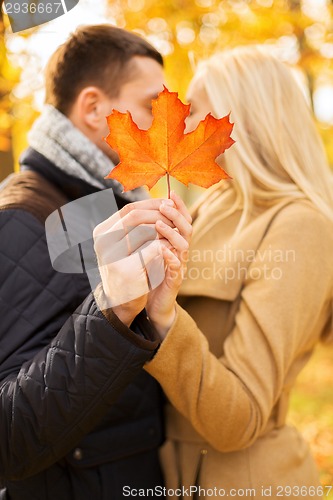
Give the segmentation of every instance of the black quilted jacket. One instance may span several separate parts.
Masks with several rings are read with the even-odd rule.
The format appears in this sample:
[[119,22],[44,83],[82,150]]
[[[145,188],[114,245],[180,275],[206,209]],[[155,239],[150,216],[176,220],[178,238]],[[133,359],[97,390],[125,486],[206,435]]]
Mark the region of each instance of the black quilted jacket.
[[[98,308],[91,293],[86,275],[57,273],[51,266],[45,239],[44,220],[56,207],[97,190],[83,182],[62,173],[38,153],[30,149],[23,157],[23,171],[7,181],[0,191],[0,481],[0,498],[15,500],[116,500],[124,498],[122,487],[151,488],[163,484],[156,450],[163,440],[161,414],[161,394],[156,382],[142,370],[143,364],[152,357],[158,346],[158,341],[144,314],[140,314],[128,330],[112,312],[106,318]],[[119,208],[125,201],[117,198]]]

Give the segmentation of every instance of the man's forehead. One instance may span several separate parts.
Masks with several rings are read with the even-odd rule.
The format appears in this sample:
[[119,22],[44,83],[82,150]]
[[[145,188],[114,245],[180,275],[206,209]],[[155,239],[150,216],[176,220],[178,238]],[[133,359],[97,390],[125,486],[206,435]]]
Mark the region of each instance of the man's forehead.
[[163,85],[165,82],[163,68],[158,62],[151,58],[138,56],[134,56],[131,61],[131,66],[129,69],[131,77],[123,84],[122,89],[124,91],[135,88],[140,89],[140,93],[144,98],[151,99],[157,98],[158,93],[163,90]]

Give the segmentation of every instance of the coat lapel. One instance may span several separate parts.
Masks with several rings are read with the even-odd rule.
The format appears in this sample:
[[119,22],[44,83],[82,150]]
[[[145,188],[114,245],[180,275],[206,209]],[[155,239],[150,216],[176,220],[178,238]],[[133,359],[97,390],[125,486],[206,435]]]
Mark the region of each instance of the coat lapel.
[[240,294],[249,266],[255,259],[257,251],[270,225],[277,214],[285,207],[296,200],[288,198],[263,212],[249,223],[236,237],[232,238],[240,217],[240,210],[226,219],[218,221],[220,212],[216,211],[198,215],[193,224],[193,237],[190,249],[190,259],[188,263],[186,276],[181,287],[179,295],[194,296],[206,296],[222,300],[233,301]]

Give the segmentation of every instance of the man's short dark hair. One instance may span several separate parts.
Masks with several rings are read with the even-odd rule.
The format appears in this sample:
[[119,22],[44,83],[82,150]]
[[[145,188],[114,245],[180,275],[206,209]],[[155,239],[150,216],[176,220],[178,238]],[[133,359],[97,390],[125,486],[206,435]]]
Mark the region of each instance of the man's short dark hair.
[[110,97],[117,97],[124,82],[130,80],[133,75],[133,69],[130,64],[133,57],[138,56],[148,57],[153,59],[163,66],[163,60],[161,54],[145,40],[138,35],[111,25],[104,24],[79,27],[64,44],[59,47],[51,57],[46,68],[46,103],[51,104],[67,116],[73,104],[80,91],[87,86],[95,86],[101,89]]

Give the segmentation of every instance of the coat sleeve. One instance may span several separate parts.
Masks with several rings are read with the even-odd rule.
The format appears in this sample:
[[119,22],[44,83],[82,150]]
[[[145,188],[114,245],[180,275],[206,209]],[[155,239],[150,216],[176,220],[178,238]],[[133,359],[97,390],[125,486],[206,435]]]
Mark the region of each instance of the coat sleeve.
[[[48,255],[43,226],[30,214],[17,210],[0,211],[1,242],[0,247],[0,438],[0,480],[17,480],[37,473],[63,457],[86,434],[99,422],[122,391],[137,375],[145,362],[151,358],[159,344],[144,315],[138,319],[139,329],[150,332],[148,339],[127,328],[109,309],[107,317],[98,309],[92,292],[75,310],[74,304],[78,293],[73,277],[56,272],[52,269]],[[132,328],[137,329],[134,322]]]
[[[296,376],[294,362],[312,350],[332,312],[332,299],[333,251],[332,228],[328,221],[314,210],[309,208],[300,213],[290,210],[276,218],[261,245],[259,258],[250,266],[241,296],[241,302],[235,318],[235,326],[225,342],[223,355],[219,360],[211,353],[206,339],[193,320],[182,308],[178,306],[176,319],[154,359],[146,364],[145,369],[159,381],[170,401],[182,415],[188,419],[199,434],[216,449],[222,452],[235,451],[249,446],[263,433],[271,413],[283,390],[290,373]],[[300,363],[296,364],[296,373],[300,368]]]

